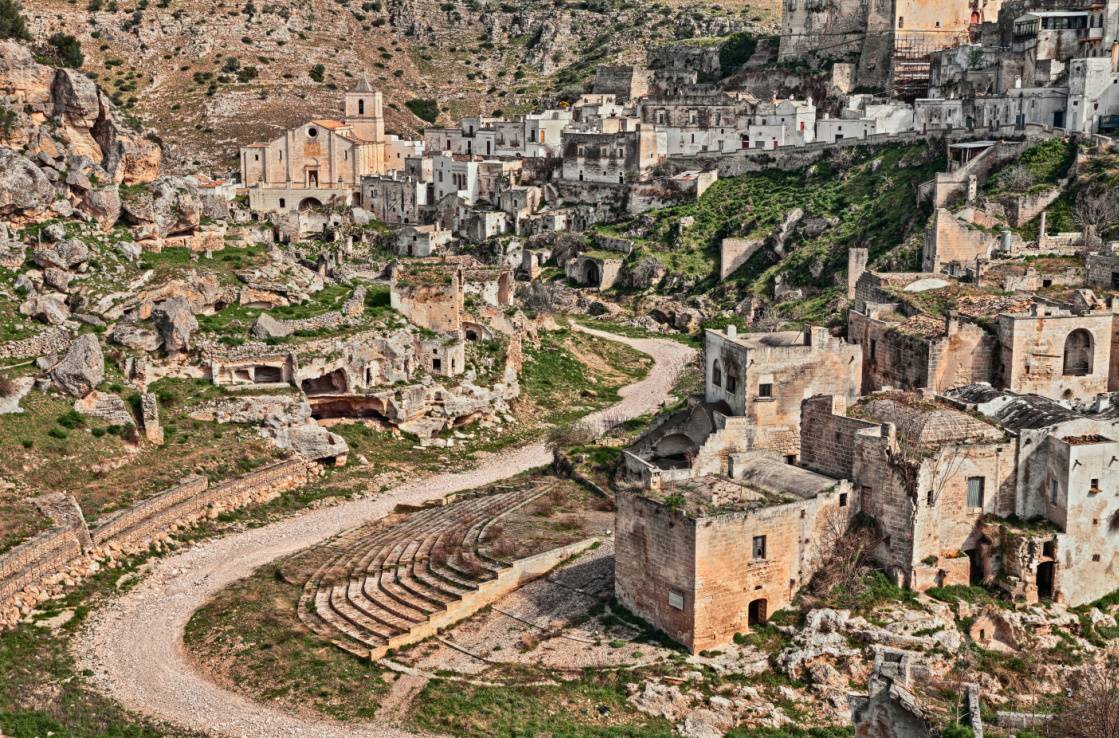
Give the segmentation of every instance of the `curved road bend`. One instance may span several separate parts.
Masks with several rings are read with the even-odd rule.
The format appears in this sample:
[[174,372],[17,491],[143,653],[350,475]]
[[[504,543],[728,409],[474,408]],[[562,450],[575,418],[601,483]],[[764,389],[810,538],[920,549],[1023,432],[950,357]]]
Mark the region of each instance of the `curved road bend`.
[[[412,482],[373,497],[306,512],[271,524],[202,543],[164,559],[156,560],[150,572],[135,588],[97,610],[74,643],[80,667],[94,671],[93,682],[128,708],[160,720],[197,731],[239,738],[415,738],[414,734],[377,724],[344,725],[324,719],[300,717],[251,700],[218,686],[196,671],[183,646],[184,628],[194,612],[219,591],[275,559],[305,549],[346,530],[389,514],[398,503],[417,504],[449,494],[490,484],[547,463],[552,454],[541,442],[491,456],[475,469],[456,473],[443,473]],[[652,357],[656,363],[646,378],[622,389],[619,403],[589,416],[583,421],[597,428],[656,411],[681,372],[695,351],[673,340],[629,338],[583,328],[590,334],[624,343]]]

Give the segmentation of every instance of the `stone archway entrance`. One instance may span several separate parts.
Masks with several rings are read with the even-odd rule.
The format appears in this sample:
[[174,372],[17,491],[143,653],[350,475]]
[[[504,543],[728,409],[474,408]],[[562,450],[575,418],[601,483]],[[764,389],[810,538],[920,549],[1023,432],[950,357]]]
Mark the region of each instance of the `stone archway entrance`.
[[306,197],[299,204],[299,210],[304,211],[322,207],[323,205],[321,201],[314,197]]
[[748,625],[752,627],[758,625],[765,623],[767,619],[767,599],[757,599],[749,603],[748,610]]
[[584,265],[584,283],[589,285],[596,286],[600,284],[601,278],[601,274],[598,265],[593,261],[587,260]]
[[1055,574],[1055,566],[1054,562],[1044,562],[1037,565],[1037,572],[1036,581],[1039,599],[1052,599],[1054,594]]

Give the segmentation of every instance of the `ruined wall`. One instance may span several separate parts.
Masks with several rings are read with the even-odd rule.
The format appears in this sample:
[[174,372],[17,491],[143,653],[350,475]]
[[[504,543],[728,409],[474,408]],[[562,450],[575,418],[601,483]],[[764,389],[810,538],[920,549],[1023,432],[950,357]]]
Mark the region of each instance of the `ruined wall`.
[[616,497],[615,532],[615,595],[624,606],[678,642],[692,649],[695,612],[695,522],[639,494],[619,490]]
[[61,353],[69,346],[73,339],[71,332],[63,327],[53,327],[27,338],[8,342],[0,344],[0,359],[32,357],[55,353]]
[[398,279],[393,279],[390,292],[390,306],[416,325],[437,332],[457,332],[461,328],[464,294],[460,276],[456,272],[454,276],[449,274],[444,278],[434,278],[430,281]]
[[999,244],[999,237],[995,235],[963,221],[945,208],[936,208],[926,231],[922,267],[927,272],[939,272],[943,265],[954,263],[973,265],[978,257],[989,258],[992,252]]
[[817,52],[823,57],[837,59],[846,58],[858,53],[861,47],[867,19],[866,3],[850,1],[833,3],[826,0],[785,0],[782,7],[781,37],[778,57],[780,61],[798,61]]
[[743,264],[764,245],[764,240],[756,239],[732,238],[723,238],[720,243],[720,270],[719,277],[720,281],[724,280]]
[[800,462],[806,468],[841,479],[852,479],[855,461],[855,434],[867,429],[876,428],[877,424],[859,419],[846,417],[846,398],[822,395],[804,400],[802,404],[801,423]]
[[16,547],[0,558],[0,628],[14,624],[38,604],[95,571],[97,560],[113,559],[146,549],[152,542],[164,539],[173,532],[230,509],[271,499],[284,491],[306,484],[311,469],[305,460],[297,458],[278,462],[240,477],[210,486],[205,478],[195,476],[168,490],[112,515],[93,530],[89,530],[79,514],[71,516],[62,524]]
[[[1001,347],[1002,385],[1016,392],[1035,393],[1058,400],[1073,397],[1086,398],[1107,391],[1110,371],[1113,318],[1111,314],[1074,315],[1039,305],[1035,315],[1001,315],[999,319],[999,338]],[[1090,370],[1082,373],[1066,373],[1065,355],[1074,331],[1086,331],[1091,338]]]

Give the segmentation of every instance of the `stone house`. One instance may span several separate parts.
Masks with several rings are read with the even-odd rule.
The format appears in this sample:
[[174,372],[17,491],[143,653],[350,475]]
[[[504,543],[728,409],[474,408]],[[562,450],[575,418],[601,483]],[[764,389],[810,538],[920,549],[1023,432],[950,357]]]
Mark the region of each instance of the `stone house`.
[[586,252],[568,261],[565,265],[565,272],[567,277],[578,285],[590,287],[600,290],[608,290],[615,285],[619,276],[623,262],[621,255],[610,252]]
[[562,178],[567,181],[606,184],[623,184],[636,181],[649,172],[663,160],[663,146],[659,146],[656,134],[652,127],[638,124],[635,130],[626,130],[615,133],[583,132],[566,131],[563,138],[563,153]]
[[694,653],[728,643],[736,633],[746,632],[789,603],[799,588],[809,581],[858,509],[857,495],[846,482],[783,463],[780,457],[763,451],[731,455],[729,476],[710,476],[678,481],[654,493],[623,488],[616,495],[615,552],[615,593],[621,603]]
[[422,224],[427,211],[433,204],[434,190],[429,179],[426,181],[415,176],[394,171],[387,175],[362,176],[359,205],[379,221],[389,225]]
[[460,263],[432,258],[399,263],[393,268],[390,283],[390,306],[417,326],[439,333],[461,333],[464,298],[464,274]]
[[448,244],[454,240],[452,231],[440,228],[437,224],[430,225],[406,225],[399,229],[394,236],[395,250],[398,255],[414,257],[428,257],[438,253]]
[[848,412],[845,402],[835,397],[810,398],[804,402],[800,462],[807,468],[851,481],[859,493],[862,511],[878,523],[881,541],[876,556],[898,580],[915,589],[980,582],[996,573],[988,564],[989,543],[980,527],[985,515],[1005,517],[1014,513],[1016,488],[1015,444],[1000,428],[940,403],[913,394],[883,393],[865,398]]
[[705,401],[709,403],[725,403],[731,416],[741,416],[747,418],[747,447],[771,450],[795,459],[800,446],[800,405],[802,400],[817,394],[833,394],[853,400],[858,397],[861,380],[862,350],[859,346],[831,336],[826,328],[812,327],[800,332],[755,333],[738,335],[734,325],[728,325],[725,331],[706,330],[704,334]]

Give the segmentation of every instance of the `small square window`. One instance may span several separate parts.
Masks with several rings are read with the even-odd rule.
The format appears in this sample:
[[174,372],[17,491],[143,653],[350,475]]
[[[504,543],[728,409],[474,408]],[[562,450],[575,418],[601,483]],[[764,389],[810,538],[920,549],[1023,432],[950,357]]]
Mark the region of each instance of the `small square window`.
[[848,493],[840,493],[839,500],[839,507],[846,507],[848,503]]
[[1092,559],[1093,562],[1098,562],[1102,559],[1101,558],[1100,554],[1093,554]]
[[766,536],[753,536],[753,546],[752,544],[753,559],[758,560],[764,560],[766,557]]
[[796,454],[789,454],[784,457],[787,464],[791,465],[795,465],[797,460]]
[[1100,492],[1099,482],[1099,478],[1094,478],[1090,480],[1090,492]]
[[772,383],[762,383],[758,385],[758,398],[772,398]]

